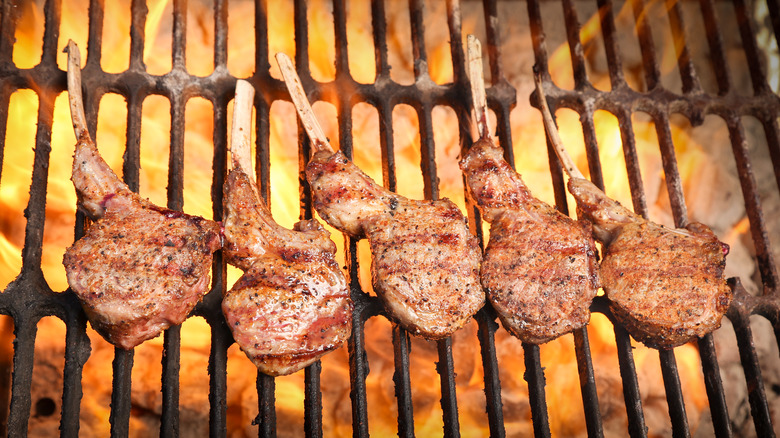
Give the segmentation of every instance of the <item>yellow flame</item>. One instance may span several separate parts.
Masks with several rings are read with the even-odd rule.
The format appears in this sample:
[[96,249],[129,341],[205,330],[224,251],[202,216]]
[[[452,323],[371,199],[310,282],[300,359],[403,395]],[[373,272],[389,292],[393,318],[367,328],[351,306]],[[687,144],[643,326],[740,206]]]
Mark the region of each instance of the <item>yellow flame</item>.
[[19,18],[16,29],[14,49],[12,58],[15,65],[20,68],[31,68],[37,64],[40,60],[42,52],[42,43],[44,27],[44,23],[42,9],[33,2],[26,2],[20,7]]
[[4,262],[0,274],[0,287],[3,288],[19,274],[21,267],[21,249],[23,245],[26,222],[23,212],[28,202],[30,185],[32,178],[35,138],[35,124],[29,122],[35,120],[38,109],[37,95],[32,90],[20,90],[13,94],[9,102],[8,123],[0,183],[0,230],[3,234],[3,244],[0,248],[0,257]]
[[[152,0],[148,6],[148,11],[144,32],[145,37],[144,56],[144,62],[149,72],[153,74],[163,74],[167,72],[171,69],[171,37],[170,33],[162,33],[161,30],[163,21],[167,18],[170,22],[170,13],[173,11],[169,0]],[[120,39],[128,34],[119,34]]]

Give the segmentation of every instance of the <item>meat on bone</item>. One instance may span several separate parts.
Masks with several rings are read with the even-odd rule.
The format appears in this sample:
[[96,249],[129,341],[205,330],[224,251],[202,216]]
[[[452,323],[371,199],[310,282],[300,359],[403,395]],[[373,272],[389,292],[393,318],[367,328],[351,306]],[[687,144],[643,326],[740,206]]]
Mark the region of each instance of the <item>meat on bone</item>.
[[259,194],[252,170],[249,136],[254,89],[247,81],[238,80],[234,105],[231,148],[232,164],[224,190],[224,212],[225,255],[228,262],[245,272],[223,298],[222,309],[235,340],[261,372],[274,376],[290,374],[311,364],[327,353],[341,346],[351,333],[352,304],[345,276],[334,257],[336,246],[325,229],[315,220],[303,220],[294,225],[294,230],[286,229],[275,222],[267,205]]
[[569,178],[568,189],[577,201],[578,213],[593,223],[595,238],[603,244],[603,258],[600,269],[601,279],[612,313],[634,338],[653,348],[670,349],[707,334],[719,327],[732,299],[732,291],[722,276],[729,247],[720,241],[708,227],[699,223],[690,223],[684,228],[669,228],[652,222],[626,209],[581,175],[563,147],[546,101],[539,73],[534,75],[547,134]]
[[372,281],[374,289],[391,317],[409,332],[431,339],[441,339],[451,335],[465,324],[484,304],[484,294],[479,281],[481,255],[477,240],[470,232],[464,216],[451,200],[411,200],[379,186],[342,153],[333,151],[317,122],[289,57],[281,53],[276,57],[303,124],[312,142],[314,151],[305,172],[312,190],[314,207],[323,219],[336,228],[355,238],[368,237],[372,255]]
[[503,158],[503,150],[494,144],[488,130],[488,115],[482,71],[481,45],[473,35],[468,35],[469,70],[477,129],[479,137],[459,163],[465,175],[468,192],[479,208],[483,218],[491,224],[489,242],[485,250],[481,270],[481,282],[505,329],[523,341],[536,344],[543,343],[582,327],[590,320],[590,306],[599,286],[597,252],[590,225],[587,221],[575,221],[534,197],[519,175]]
[[80,58],[78,48],[71,40],[68,46],[68,85],[70,106],[77,141],[73,164],[72,179],[77,192],[79,206],[95,223],[87,228],[84,236],[66,250],[63,261],[69,285],[80,301],[94,329],[113,345],[130,350],[144,341],[155,337],[170,326],[181,324],[210,288],[210,274],[213,253],[221,247],[220,227],[216,222],[157,206],[133,192],[114,173],[100,155],[86,128],[81,93]]

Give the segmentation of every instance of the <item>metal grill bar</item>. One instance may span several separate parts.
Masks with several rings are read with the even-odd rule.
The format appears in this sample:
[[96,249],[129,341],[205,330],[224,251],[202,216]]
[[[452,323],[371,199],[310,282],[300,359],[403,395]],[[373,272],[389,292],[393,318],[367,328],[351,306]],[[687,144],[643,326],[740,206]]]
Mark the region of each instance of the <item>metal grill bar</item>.
[[545,382],[544,371],[541,365],[539,346],[531,344],[523,344],[525,369],[524,378],[529,383],[529,400],[531,407],[531,413],[533,421],[534,436],[539,437],[551,437],[550,432],[549,421],[546,402],[546,395],[544,390]]
[[[113,363],[113,375],[111,405],[111,413],[109,419],[111,426],[111,436],[128,436],[129,432],[129,421],[131,409],[131,377],[134,355],[134,351],[129,351],[117,348],[115,348],[115,355]],[[168,382],[168,384],[176,384],[179,382]]]
[[587,431],[589,437],[602,437],[604,434],[598,402],[597,390],[588,338],[587,330],[581,329],[574,332],[575,350],[577,357],[579,376],[581,384],[581,391],[584,407]]
[[678,437],[689,437],[690,433],[680,381],[678,373],[676,360],[673,350],[659,351],[661,362],[661,367],[669,408],[669,413],[672,423],[674,434]]
[[728,410],[726,405],[725,394],[720,377],[720,372],[715,351],[715,344],[711,334],[706,336],[698,341],[699,348],[702,361],[702,366],[704,373],[705,385],[712,415],[715,436],[719,438],[730,437],[733,433],[731,423],[728,419]]
[[[749,402],[756,430],[757,436],[774,436],[774,432],[767,402],[766,395],[757,355],[755,350],[751,345],[740,343],[739,348],[740,358],[745,372],[745,376],[749,390]],[[738,338],[747,339],[752,339],[752,330],[748,321],[746,315],[740,315],[741,318],[734,318],[736,320],[734,324]],[[733,318],[731,313],[736,313],[731,311],[728,317]]]
[[614,328],[617,348],[620,373],[623,384],[623,392],[626,403],[626,408],[628,420],[628,429],[629,435],[633,438],[647,436],[647,429],[641,403],[641,398],[633,355],[628,332],[621,326],[615,324]]
[[506,435],[503,416],[501,396],[501,389],[499,376],[498,363],[496,357],[495,334],[499,327],[497,323],[495,314],[487,309],[478,313],[476,317],[479,328],[479,337],[481,349],[482,364],[484,373],[486,402],[486,407],[491,437],[502,437]]
[[[747,4],[740,0],[734,6],[755,96],[734,95],[713,0],[699,0],[719,93],[712,97],[703,92],[687,44],[683,8],[675,1],[667,11],[677,53],[682,93],[669,91],[662,82],[645,0],[631,0],[644,69],[645,91],[631,90],[623,75],[612,0],[596,1],[612,90],[596,91],[587,74],[576,7],[572,0],[562,0],[576,89],[564,91],[551,82],[540,1],[530,0],[527,5],[536,66],[542,71],[551,108],[571,108],[580,115],[591,178],[600,188],[605,188],[593,112],[606,109],[618,118],[634,210],[645,217],[649,214],[640,173],[631,117],[637,111],[649,113],[655,125],[675,224],[683,226],[689,221],[670,129],[670,113],[681,113],[695,125],[712,113],[726,120],[761,272],[763,296],[751,298],[737,281],[730,282],[737,297],[727,317],[735,327],[756,433],[773,437],[773,426],[749,321],[757,313],[780,327],[778,280],[741,118],[754,115],[763,125],[780,189],[780,101],[767,84]],[[3,2],[0,24],[0,173],[4,156],[9,98],[18,89],[35,89],[39,97],[35,152],[20,276],[0,295],[0,313],[13,317],[15,335],[11,400],[4,430],[9,436],[25,436],[30,418],[34,352],[38,320],[52,314],[65,321],[67,330],[60,430],[63,436],[78,435],[83,367],[91,353],[84,314],[72,293],[54,294],[42,276],[41,259],[54,98],[65,90],[65,75],[56,64],[61,0],[48,0],[44,9],[45,26],[42,61],[32,69],[17,69],[11,57],[18,13],[13,2]],[[395,105],[409,104],[417,111],[422,158],[420,167],[427,199],[439,198],[432,115],[434,105],[446,105],[456,111],[462,146],[469,146],[469,100],[460,24],[460,6],[456,0],[446,2],[454,77],[453,84],[435,84],[428,74],[424,32],[425,1],[413,0],[409,3],[415,83],[401,86],[390,78],[385,1],[371,1],[376,71],[375,84],[357,84],[349,70],[346,27],[347,7],[345,0],[333,1],[336,78],[327,84],[314,80],[309,69],[307,2],[295,0],[294,20],[297,69],[311,101],[324,100],[337,107],[340,148],[351,157],[353,148],[351,108],[358,102],[370,103],[378,111],[383,184],[392,191],[397,188],[392,116]],[[142,0],[133,0],[129,70],[113,75],[101,69],[104,0],[90,0],[87,58],[83,73],[88,127],[95,134],[99,101],[106,93],[118,93],[127,99],[127,141],[123,163],[123,178],[134,191],[139,189],[141,109],[146,96],[164,95],[171,104],[171,133],[168,172],[168,208],[181,210],[183,206],[184,113],[190,97],[207,98],[214,110],[212,205],[215,219],[222,217],[222,188],[227,168],[227,108],[236,80],[227,70],[227,1],[215,1],[214,72],[203,79],[186,72],[186,0],[174,0],[172,71],[161,76],[149,75],[143,62],[147,8]],[[359,281],[357,241],[347,238],[345,252],[355,310],[349,346],[353,436],[369,435],[367,381],[369,371],[364,329],[370,317],[384,317],[380,302],[363,291]],[[219,307],[226,281],[226,266],[220,253],[215,256],[212,290],[193,313],[206,319],[212,329],[209,359],[209,431],[212,436],[227,435],[227,351],[233,341]],[[269,114],[271,102],[288,99],[282,83],[271,76],[268,58],[268,6],[258,0],[255,9],[256,72],[249,78],[257,90],[257,173],[262,195],[270,202]],[[497,119],[498,139],[510,164],[514,164],[509,116],[516,103],[516,92],[503,73],[497,1],[483,2],[491,81],[487,100]],[[484,377],[487,417],[492,437],[506,435],[494,333],[499,329],[494,311],[486,307],[476,316]],[[163,352],[161,436],[179,436],[181,427],[179,406],[180,328],[165,333]],[[621,326],[614,326],[630,436],[648,436],[630,337]],[[404,330],[394,326],[393,337],[399,436],[415,435],[410,374],[410,337]],[[698,341],[703,371],[716,436],[726,437],[733,435],[712,335]],[[115,350],[110,425],[113,436],[128,436],[130,428],[133,351]],[[588,436],[604,435],[587,329],[573,334]],[[540,347],[523,344],[526,378],[536,436],[551,436]],[[444,435],[460,436],[460,430],[452,339],[437,342]],[[674,352],[659,354],[674,436],[691,435]],[[305,371],[304,429],[307,436],[323,436],[321,366],[318,362]],[[276,384],[273,378],[257,373],[259,436],[276,436]],[[311,194],[303,173],[310,151],[310,143],[299,127],[301,218],[312,218]],[[550,168],[558,209],[568,213],[563,174],[548,144]],[[775,37],[780,39],[780,7],[776,0],[768,1]],[[481,221],[473,205],[468,205],[470,227],[482,240]],[[614,321],[605,298],[598,297],[591,308]],[[84,215],[77,215],[75,238],[83,234]]]
[[[514,168],[514,159],[510,113],[516,104],[516,91],[506,79],[501,61],[501,53],[499,41],[500,33],[497,2],[484,2],[487,59],[490,67],[490,77],[491,85],[487,92],[488,105],[495,112],[498,144],[502,146],[505,160]],[[478,335],[480,341],[486,400],[486,408],[491,437],[502,437],[506,435],[502,405],[501,388],[495,341],[495,334],[499,327],[496,321],[498,315],[487,305],[475,317],[479,328]],[[454,82],[463,90],[469,90],[468,79],[465,68],[462,45],[458,45],[458,51],[453,47],[453,62],[456,66]],[[484,242],[481,221],[477,207],[470,204],[468,212],[470,228],[482,243]],[[460,124],[462,130],[468,125],[468,117],[463,114]],[[448,8],[450,19],[455,16],[459,16],[459,12]],[[470,142],[468,133],[462,133],[461,137]],[[459,39],[451,36],[451,40],[460,41]],[[466,96],[466,102],[470,102],[470,97]]]

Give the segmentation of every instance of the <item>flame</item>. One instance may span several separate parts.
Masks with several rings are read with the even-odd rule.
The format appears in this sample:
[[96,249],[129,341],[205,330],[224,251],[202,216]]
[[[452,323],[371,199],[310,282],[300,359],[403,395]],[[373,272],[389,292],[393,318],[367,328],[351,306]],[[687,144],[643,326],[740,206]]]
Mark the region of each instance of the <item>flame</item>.
[[24,4],[19,12],[19,19],[15,35],[14,53],[12,58],[15,65],[20,68],[32,68],[40,61],[42,50],[41,42],[43,38],[44,24],[42,9],[37,7],[32,1]]
[[24,225],[23,219],[21,224],[13,219],[20,216],[29,198],[29,186],[32,177],[33,157],[34,152],[32,147],[35,143],[35,125],[22,123],[25,115],[37,115],[38,107],[37,98],[34,92],[26,90],[14,93],[11,97],[9,104],[8,127],[8,146],[4,152],[2,175],[3,183],[0,187],[0,202],[3,206],[3,229],[5,236],[19,248],[23,245]]

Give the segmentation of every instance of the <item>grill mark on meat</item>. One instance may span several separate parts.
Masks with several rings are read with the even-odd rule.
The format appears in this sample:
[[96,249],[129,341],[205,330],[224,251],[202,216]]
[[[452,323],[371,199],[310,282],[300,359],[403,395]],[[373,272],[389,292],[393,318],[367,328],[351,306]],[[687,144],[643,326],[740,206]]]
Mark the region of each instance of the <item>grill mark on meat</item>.
[[[476,239],[469,233],[466,218],[450,200],[424,201],[411,200],[391,192],[378,185],[341,153],[333,151],[314,116],[290,59],[281,53],[276,56],[288,89],[315,151],[308,163],[306,173],[313,195],[313,205],[322,218],[334,227],[354,238],[367,237],[371,246],[372,260],[372,281],[377,295],[384,304],[390,317],[412,333],[431,339],[445,338],[464,325],[484,304],[484,293],[479,283],[478,272],[481,255]],[[451,261],[447,269],[441,269],[441,264],[430,264],[428,252],[413,254],[426,242],[435,245],[441,249],[441,259]],[[409,239],[410,233],[429,232],[434,235],[420,242],[414,242]],[[432,299],[424,294],[433,290],[439,295]],[[401,265],[413,268],[400,274]]]
[[285,375],[298,371],[344,343],[351,333],[352,302],[345,275],[334,258],[336,247],[326,230],[315,220],[299,221],[291,231],[275,223],[267,206],[260,196],[250,173],[251,159],[248,138],[237,142],[236,130],[240,123],[248,125],[251,119],[251,85],[243,81],[237,81],[233,134],[234,141],[231,146],[233,168],[228,175],[224,189],[226,260],[242,269],[244,273],[223,298],[222,310],[236,342],[261,372],[274,376]]
[[[372,280],[375,291],[387,309],[390,317],[412,333],[431,339],[439,339],[450,335],[464,324],[484,304],[484,294],[478,280],[480,253],[476,239],[468,230],[466,220],[458,208],[449,200],[429,201],[409,200],[377,186],[356,166],[337,151],[331,154],[316,153],[307,168],[307,175],[314,193],[314,206],[323,218],[336,228],[351,235],[368,238],[372,255]],[[325,168],[335,173],[326,173]]]
[[613,313],[634,338],[651,347],[669,349],[706,334],[717,328],[732,299],[732,292],[723,278],[727,249],[705,225],[693,223],[684,229],[672,229],[654,224],[631,212],[607,197],[587,180],[572,178],[569,182],[569,189],[575,196],[579,209],[595,225],[597,238],[604,243],[604,258],[601,269],[604,286]]
[[599,277],[596,246],[587,223],[575,221],[533,197],[521,178],[503,159],[503,151],[487,138],[483,138],[474,143],[460,164],[465,176],[469,194],[479,208],[485,220],[491,223],[490,238],[484,254],[481,270],[481,282],[504,327],[515,336],[528,343],[543,343],[584,326],[590,319],[590,304],[599,286]]

